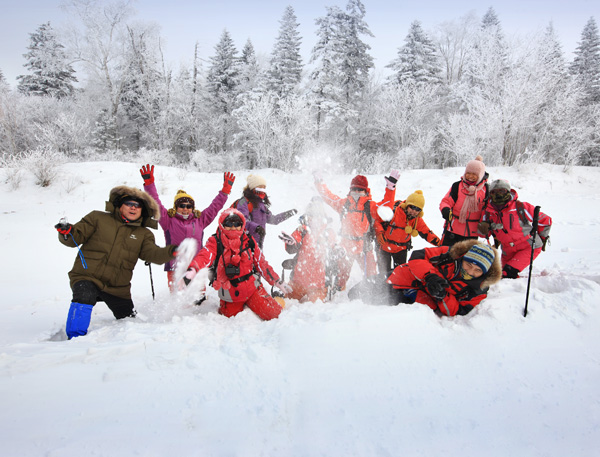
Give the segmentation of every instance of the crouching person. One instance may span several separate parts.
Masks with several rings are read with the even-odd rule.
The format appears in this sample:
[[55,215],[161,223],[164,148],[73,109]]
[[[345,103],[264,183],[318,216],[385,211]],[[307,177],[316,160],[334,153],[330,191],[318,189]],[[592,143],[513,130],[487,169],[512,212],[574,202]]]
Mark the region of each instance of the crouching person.
[[414,252],[409,263],[396,267],[386,282],[399,291],[398,300],[403,303],[412,303],[416,302],[428,305],[433,310],[446,316],[465,315],[486,298],[489,287],[499,281],[502,276],[501,262],[498,253],[493,247],[474,240],[467,240],[454,244],[451,248],[444,246],[419,250]]
[[310,301],[325,300],[334,292],[334,279],[339,259],[345,254],[340,254],[340,247],[336,246],[336,237],[334,231],[326,225],[329,221],[320,197],[313,197],[305,212],[300,218],[300,225],[290,236],[284,232],[279,236],[285,244],[286,252],[296,255],[292,260],[293,267],[289,284],[292,290],[285,298],[297,299],[301,302]]
[[87,334],[93,307],[98,301],[104,301],[117,319],[136,316],[130,290],[133,271],[138,259],[159,264],[163,264],[173,259],[176,246],[172,245],[162,248],[156,245],[154,236],[149,228],[157,229],[157,220],[160,215],[158,205],[149,195],[137,189],[119,185],[110,191],[109,200],[106,204],[106,212],[92,211],[76,224],[72,225],[62,221],[54,227],[59,231],[59,242],[70,247],[79,247],[80,252],[69,275],[73,295],[67,319],[66,332],[69,339]]
[[220,303],[219,313],[227,317],[235,316],[247,306],[261,318],[265,320],[269,320],[278,317],[282,309],[279,303],[267,293],[262,284],[261,278],[265,279],[269,284],[279,288],[285,294],[290,293],[291,289],[288,284],[282,281],[265,259],[259,246],[249,234],[245,231],[246,221],[242,213],[235,208],[228,208],[220,214],[217,232],[209,238],[205,246],[192,261],[186,274],[178,286],[183,287],[191,281],[199,270],[209,267],[213,270],[214,274],[212,285],[218,292]]

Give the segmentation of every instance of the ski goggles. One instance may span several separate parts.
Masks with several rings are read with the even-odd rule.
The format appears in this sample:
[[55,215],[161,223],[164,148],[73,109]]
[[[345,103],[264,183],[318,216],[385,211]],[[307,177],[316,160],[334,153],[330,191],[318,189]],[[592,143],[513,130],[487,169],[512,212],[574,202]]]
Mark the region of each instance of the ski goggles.
[[135,208],[141,208],[141,204],[139,202],[135,201],[126,201],[122,204],[128,207]]
[[227,219],[223,222],[223,226],[229,228],[237,228],[242,227],[242,221],[238,219]]

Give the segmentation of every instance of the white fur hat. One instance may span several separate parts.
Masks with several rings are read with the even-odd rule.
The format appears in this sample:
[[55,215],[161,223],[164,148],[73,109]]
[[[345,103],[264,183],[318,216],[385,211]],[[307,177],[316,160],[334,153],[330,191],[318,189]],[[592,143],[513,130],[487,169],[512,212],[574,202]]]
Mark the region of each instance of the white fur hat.
[[265,188],[266,188],[266,179],[259,175],[250,174],[247,178],[247,183],[249,190],[253,190],[258,187]]

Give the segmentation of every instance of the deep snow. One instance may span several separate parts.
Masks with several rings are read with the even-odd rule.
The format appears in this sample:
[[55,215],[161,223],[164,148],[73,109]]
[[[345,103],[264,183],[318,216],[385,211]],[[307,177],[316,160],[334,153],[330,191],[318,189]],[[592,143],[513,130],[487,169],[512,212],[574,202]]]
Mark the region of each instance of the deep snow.
[[[53,225],[65,215],[72,224],[93,209],[102,209],[111,187],[122,184],[140,187],[139,163],[81,163],[63,165],[61,178],[48,188],[37,187],[28,172],[18,190],[1,181],[0,244],[4,258],[1,277],[2,314],[0,338],[1,456],[8,456],[377,456],[596,456],[600,447],[600,315],[599,194],[600,169],[577,167],[565,173],[557,166],[488,169],[492,178],[506,178],[516,187],[522,200],[537,204],[554,219],[549,250],[536,259],[527,319],[522,315],[528,278],[504,281],[492,287],[487,300],[465,317],[439,318],[423,304],[388,306],[349,300],[343,292],[330,303],[289,303],[277,321],[261,322],[249,309],[229,320],[217,314],[217,296],[211,289],[208,301],[198,308],[187,294],[169,295],[162,266],[152,266],[156,298],[152,300],[148,267],[138,261],[132,289],[139,318],[116,321],[103,303],[95,307],[89,334],[67,342],[63,331],[70,298],[67,274],[78,253],[59,244]],[[426,198],[425,221],[440,236],[443,222],[436,206],[464,169],[403,171],[398,187],[397,199],[421,188]],[[180,187],[195,197],[199,209],[208,205],[221,186],[223,176],[156,166],[157,188],[167,206]],[[289,175],[275,170],[259,170],[267,180],[274,213],[296,207],[301,212],[315,192],[310,174]],[[282,230],[291,232],[298,223],[296,218],[268,228],[265,255],[278,272],[286,255],[277,234]],[[342,196],[346,192],[352,175],[324,176],[330,188]],[[375,199],[382,197],[384,181],[382,176],[368,176]],[[240,195],[248,172],[239,171],[229,204]],[[360,271],[355,267],[349,285],[360,280]],[[165,244],[161,229],[155,232],[158,244]],[[414,247],[426,247],[419,237]],[[215,232],[213,223],[204,238]]]

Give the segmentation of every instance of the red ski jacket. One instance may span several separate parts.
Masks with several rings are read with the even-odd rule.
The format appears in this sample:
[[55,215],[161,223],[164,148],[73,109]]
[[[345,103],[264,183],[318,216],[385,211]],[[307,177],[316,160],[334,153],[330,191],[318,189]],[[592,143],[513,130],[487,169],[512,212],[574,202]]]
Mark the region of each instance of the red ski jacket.
[[[386,281],[396,289],[414,289],[418,290],[416,301],[427,305],[432,309],[448,316],[465,315],[486,298],[489,287],[501,280],[502,274],[500,255],[495,251],[495,260],[489,271],[481,277],[470,280],[464,280],[460,274],[462,258],[474,244],[483,244],[475,240],[466,240],[455,244],[451,247],[444,246],[424,249],[415,251],[411,259],[408,263],[396,267]],[[441,300],[436,300],[427,293],[425,286],[425,277],[429,274],[435,274],[445,279],[450,284],[446,289],[446,296]],[[451,258],[447,261],[434,266],[432,259],[448,252]]]

